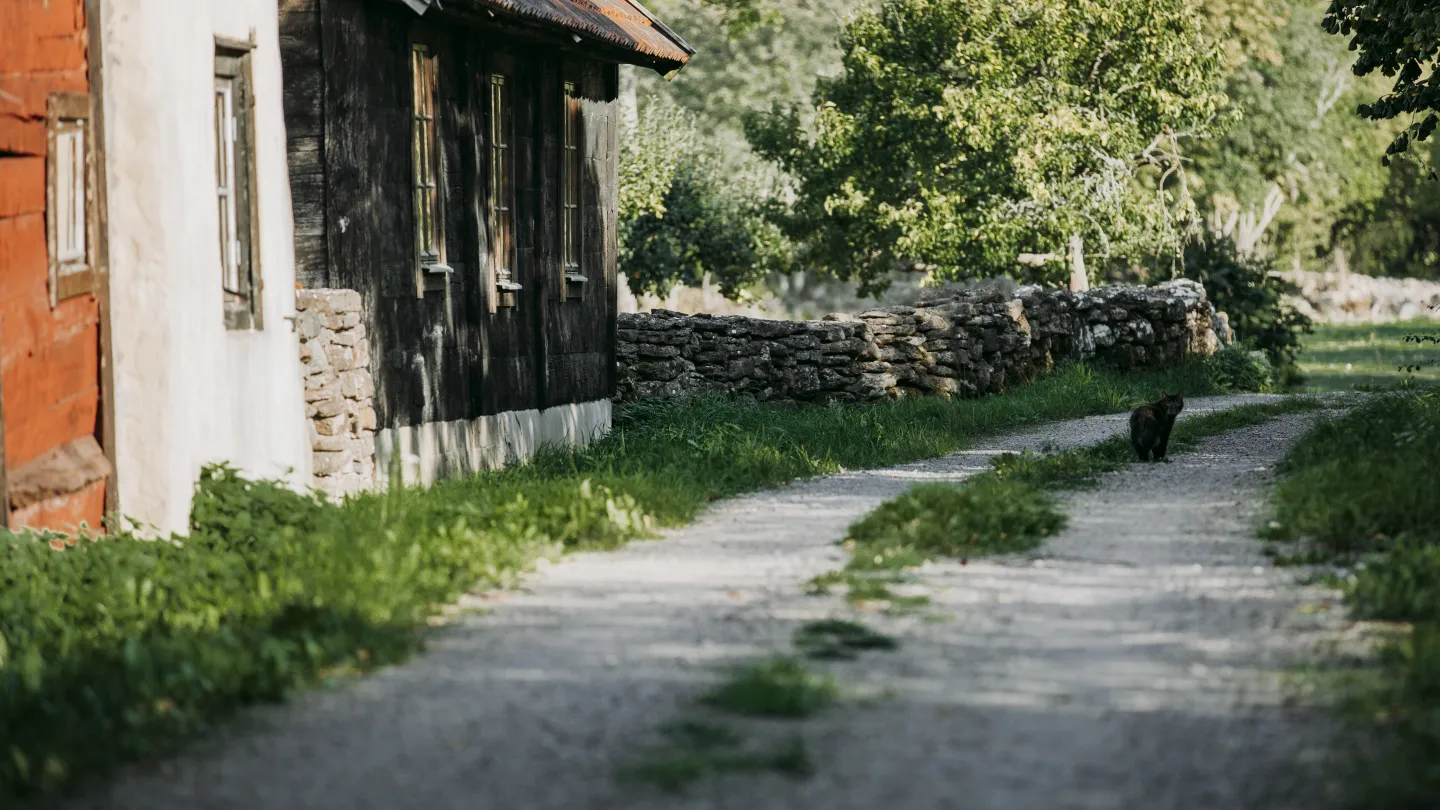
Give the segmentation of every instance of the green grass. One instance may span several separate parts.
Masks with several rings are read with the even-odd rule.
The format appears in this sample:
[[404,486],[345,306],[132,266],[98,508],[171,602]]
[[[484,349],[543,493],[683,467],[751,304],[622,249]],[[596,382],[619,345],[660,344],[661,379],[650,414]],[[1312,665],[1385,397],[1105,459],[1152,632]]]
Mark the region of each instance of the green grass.
[[813,774],[814,766],[802,740],[794,738],[771,749],[756,750],[746,744],[741,736],[726,726],[703,721],[690,720],[676,723],[663,729],[667,743],[647,752],[636,762],[620,769],[618,776],[623,781],[642,782],[652,784],[668,792],[677,793],[695,781],[707,776],[741,773],[774,772],[795,778],[802,778]]
[[[1440,320],[1419,320],[1405,323],[1376,325],[1317,325],[1312,333],[1305,338],[1298,361],[1299,369],[1304,378],[1303,388],[1307,391],[1349,391],[1358,387],[1385,388],[1411,376],[1422,382],[1440,382],[1440,345],[1404,343],[1404,335],[1419,332],[1440,332]],[[1430,363],[1412,375],[1401,367],[1417,363]]]
[[794,639],[795,646],[808,658],[827,660],[855,659],[860,652],[875,650],[893,650],[898,648],[898,643],[894,638],[877,632],[857,622],[841,619],[829,619],[809,622],[796,631]]
[[[972,557],[1031,550],[1065,526],[1065,518],[1049,492],[1094,486],[1103,474],[1121,469],[1136,459],[1125,436],[1115,436],[1092,446],[1046,454],[1001,454],[991,460],[991,469],[960,484],[921,484],[887,502],[851,526],[844,543],[852,555],[845,568],[812,578],[806,589],[813,594],[829,593],[834,586],[846,586],[846,597],[853,603],[914,599],[910,608],[924,603],[924,597],[895,597],[889,586],[906,580],[906,571],[932,559]],[[1292,398],[1201,414],[1176,423],[1168,450],[1178,454],[1194,449],[1204,438],[1265,422],[1284,414],[1316,409],[1320,404],[1310,399]]]
[[1303,547],[1299,557],[1312,562],[1331,560],[1349,567],[1340,581],[1354,616],[1400,623],[1398,640],[1389,642],[1363,677],[1349,676],[1338,689],[1356,733],[1339,748],[1349,791],[1347,806],[1363,810],[1433,807],[1440,790],[1440,520],[1440,388],[1413,388],[1377,395],[1342,416],[1316,426],[1295,445],[1282,466],[1284,476],[1273,492],[1274,518],[1263,535]]
[[470,588],[509,586],[539,558],[572,549],[610,548],[690,520],[711,501],[809,476],[900,463],[963,449],[980,437],[1045,421],[1124,410],[1164,389],[1203,393],[1213,388],[1211,368],[1197,364],[1167,372],[1130,375],[1073,365],[1003,396],[967,401],[909,400],[865,407],[780,408],[718,399],[646,403],[619,409],[612,435],[579,452],[544,454],[533,463],[417,489],[363,495],[336,506],[290,492],[275,483],[245,481],[224,468],[208,470],[198,489],[190,536],[148,541],[123,532],[61,552],[51,548],[46,537],[0,534],[0,803],[49,793],[127,761],[160,756],[247,705],[279,699],[319,682],[403,660],[421,645],[427,624],[440,608]]
[[832,676],[814,674],[795,658],[780,657],[738,669],[732,673],[726,681],[704,696],[701,701],[704,706],[743,716],[794,719],[808,717],[835,701],[838,696],[838,688]]

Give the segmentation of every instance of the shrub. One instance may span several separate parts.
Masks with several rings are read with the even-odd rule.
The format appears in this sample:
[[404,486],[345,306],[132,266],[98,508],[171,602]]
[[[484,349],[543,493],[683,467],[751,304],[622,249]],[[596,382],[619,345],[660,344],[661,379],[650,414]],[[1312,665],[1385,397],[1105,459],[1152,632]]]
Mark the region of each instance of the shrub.
[[1293,286],[1277,275],[1271,259],[1239,254],[1230,238],[1217,238],[1211,242],[1191,245],[1184,255],[1184,275],[1203,284],[1216,309],[1226,312],[1240,342],[1265,352],[1271,363],[1286,379],[1295,377],[1295,360],[1300,350],[1301,336],[1311,331],[1311,320],[1286,303],[1286,296],[1295,293]]
[[1270,393],[1275,391],[1275,371],[1263,353],[1253,352],[1241,346],[1231,344],[1207,360],[1206,367],[1212,386],[1217,390],[1228,393],[1254,392],[1259,393]]

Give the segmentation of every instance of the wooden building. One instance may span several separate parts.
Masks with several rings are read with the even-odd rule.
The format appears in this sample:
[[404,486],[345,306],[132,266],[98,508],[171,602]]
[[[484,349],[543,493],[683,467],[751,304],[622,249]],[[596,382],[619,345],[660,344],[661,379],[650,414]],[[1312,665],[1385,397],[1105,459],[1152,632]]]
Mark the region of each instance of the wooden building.
[[618,64],[636,64],[672,75],[694,51],[633,0],[278,0],[297,279],[304,288],[356,290],[363,300],[378,423],[375,439],[380,475],[399,468],[408,481],[462,473],[522,457],[545,443],[583,441],[608,428],[615,374],[618,118]]
[[108,329],[104,216],[103,162],[97,100],[95,0],[0,3],[0,526],[72,530],[82,525],[98,528],[114,493],[113,430],[108,368],[102,348]]

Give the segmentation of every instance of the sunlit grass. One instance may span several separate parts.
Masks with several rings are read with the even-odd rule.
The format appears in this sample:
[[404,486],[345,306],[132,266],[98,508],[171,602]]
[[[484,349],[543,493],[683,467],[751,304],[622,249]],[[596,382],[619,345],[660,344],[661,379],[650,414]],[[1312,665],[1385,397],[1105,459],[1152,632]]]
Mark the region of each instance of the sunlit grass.
[[[1387,387],[1412,375],[1421,382],[1440,382],[1440,345],[1404,343],[1404,335],[1420,332],[1440,332],[1440,320],[1417,320],[1392,324],[1319,325],[1305,339],[1298,366],[1305,379],[1302,388],[1307,391],[1349,391],[1358,386]],[[1423,363],[1429,363],[1415,373],[1404,371],[1402,367]]]

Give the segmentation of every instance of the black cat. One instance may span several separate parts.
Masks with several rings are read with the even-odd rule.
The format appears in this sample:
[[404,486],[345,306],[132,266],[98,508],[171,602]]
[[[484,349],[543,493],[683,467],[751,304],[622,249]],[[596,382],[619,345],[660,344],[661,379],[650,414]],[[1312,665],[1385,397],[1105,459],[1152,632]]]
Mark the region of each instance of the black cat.
[[1184,406],[1183,393],[1173,395],[1163,392],[1161,399],[1154,403],[1140,406],[1133,411],[1130,418],[1130,433],[1131,443],[1141,461],[1150,461],[1152,453],[1155,461],[1165,460],[1169,437],[1175,421]]

